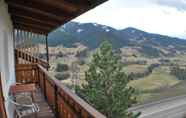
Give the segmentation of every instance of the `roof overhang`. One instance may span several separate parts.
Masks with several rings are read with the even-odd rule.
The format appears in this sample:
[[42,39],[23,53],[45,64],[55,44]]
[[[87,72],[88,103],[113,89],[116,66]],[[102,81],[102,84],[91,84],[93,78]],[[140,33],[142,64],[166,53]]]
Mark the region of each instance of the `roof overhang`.
[[8,5],[8,10],[11,16],[12,21],[15,29],[23,30],[36,33],[43,34],[47,34],[53,30],[71,20],[89,10],[108,0],[5,0]]

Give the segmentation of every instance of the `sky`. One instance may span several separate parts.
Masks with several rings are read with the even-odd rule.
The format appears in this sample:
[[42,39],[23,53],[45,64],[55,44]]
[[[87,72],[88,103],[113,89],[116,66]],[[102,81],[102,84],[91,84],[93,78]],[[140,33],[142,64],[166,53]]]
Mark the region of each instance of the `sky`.
[[89,22],[101,24],[113,27],[117,29],[123,29],[129,27],[134,27],[148,32],[155,33],[172,36],[174,37],[178,37],[186,39],[186,0],[109,0],[109,1],[91,10],[75,19],[73,20],[82,23],[91,23]]

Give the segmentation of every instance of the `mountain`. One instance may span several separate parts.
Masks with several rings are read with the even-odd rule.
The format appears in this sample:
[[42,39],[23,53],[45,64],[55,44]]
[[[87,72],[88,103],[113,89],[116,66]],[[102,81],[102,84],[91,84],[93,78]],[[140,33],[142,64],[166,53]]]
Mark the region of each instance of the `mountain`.
[[84,24],[76,22],[70,22],[59,28],[55,31],[49,35],[49,44],[52,46],[61,45],[61,44],[67,47],[71,47],[76,43],[80,43],[86,46],[91,49],[94,49],[98,47],[104,40],[108,40],[112,43],[114,48],[119,49],[117,48],[128,47],[140,47],[139,52],[142,52],[147,54],[148,55],[152,54],[156,56],[162,55],[166,55],[164,51],[168,51],[171,53],[179,51],[186,51],[186,40],[162,35],[149,33],[135,28],[130,27],[122,30],[118,30],[114,28],[107,26],[99,24],[93,23],[84,23]]
[[[53,45],[62,44],[68,47],[73,45],[73,43],[78,42],[92,49],[97,48],[100,44],[102,42],[106,39],[111,41],[113,44],[115,48],[123,47],[124,46],[128,45],[129,41],[127,40],[123,40],[121,36],[117,30],[113,28],[97,24],[90,23],[82,24],[74,22],[70,22],[57,30],[50,35],[49,36],[49,43]],[[57,41],[52,41],[55,39]]]

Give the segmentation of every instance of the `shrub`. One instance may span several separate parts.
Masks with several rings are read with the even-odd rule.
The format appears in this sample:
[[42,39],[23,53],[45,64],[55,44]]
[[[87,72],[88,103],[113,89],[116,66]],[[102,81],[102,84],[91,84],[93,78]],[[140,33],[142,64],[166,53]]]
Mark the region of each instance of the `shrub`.
[[78,63],[79,65],[83,65],[86,64],[85,60],[79,60]]
[[60,73],[55,75],[56,79],[61,80],[65,80],[69,78],[70,76],[70,74],[68,73]]
[[58,72],[68,71],[69,69],[68,65],[66,64],[62,64],[58,63],[56,69],[57,73]]
[[64,55],[61,51],[57,54],[57,57],[61,57],[59,58],[64,57]]

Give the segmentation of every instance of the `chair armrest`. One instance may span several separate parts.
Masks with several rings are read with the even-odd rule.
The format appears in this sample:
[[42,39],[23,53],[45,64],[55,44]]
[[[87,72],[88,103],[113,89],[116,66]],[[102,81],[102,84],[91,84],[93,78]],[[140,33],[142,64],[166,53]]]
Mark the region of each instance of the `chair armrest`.
[[28,107],[32,108],[34,106],[33,102],[31,105],[21,104],[16,102],[11,99],[8,100],[13,104],[17,106],[24,107]]

